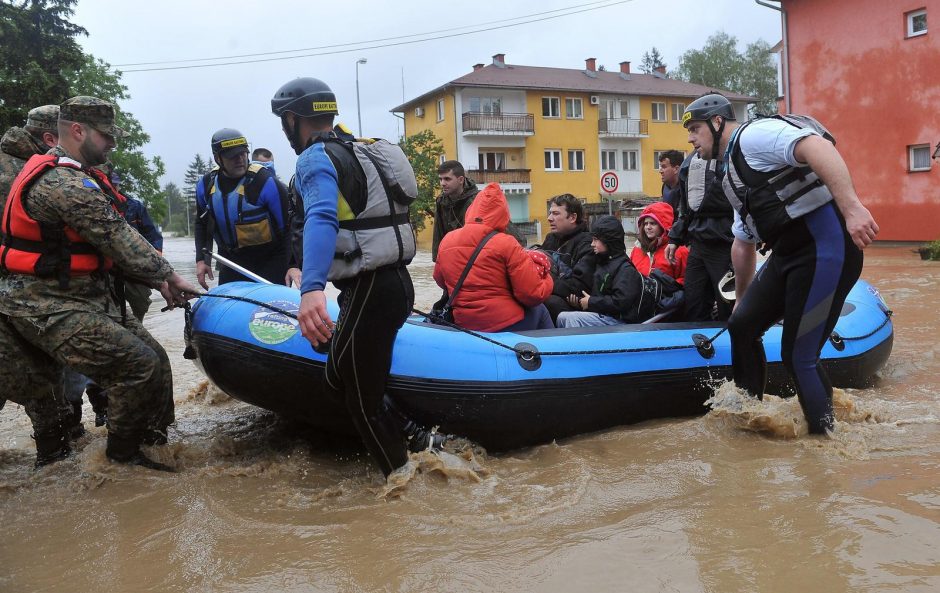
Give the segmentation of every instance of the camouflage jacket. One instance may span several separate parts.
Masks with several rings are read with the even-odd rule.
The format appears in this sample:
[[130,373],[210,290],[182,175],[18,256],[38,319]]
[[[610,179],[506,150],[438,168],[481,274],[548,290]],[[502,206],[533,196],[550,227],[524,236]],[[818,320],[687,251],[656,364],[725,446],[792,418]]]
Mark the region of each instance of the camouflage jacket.
[[[134,278],[157,285],[173,274],[173,268],[157,251],[112,208],[108,198],[91,178],[81,171],[67,167],[56,167],[46,172],[28,191],[27,211],[35,220],[66,225],[75,230],[84,240],[93,245],[104,255],[113,259],[115,266]],[[44,316],[64,311],[75,310],[114,315],[116,307],[110,295],[111,277],[107,274],[95,274],[71,278],[68,288],[60,288],[57,278],[41,278],[29,275],[0,272],[0,313],[16,317]],[[60,146],[49,152],[59,156],[69,156]]]
[[5,205],[12,183],[28,159],[35,154],[42,154],[47,152],[47,147],[37,142],[24,128],[12,127],[5,133],[0,141],[0,213]]

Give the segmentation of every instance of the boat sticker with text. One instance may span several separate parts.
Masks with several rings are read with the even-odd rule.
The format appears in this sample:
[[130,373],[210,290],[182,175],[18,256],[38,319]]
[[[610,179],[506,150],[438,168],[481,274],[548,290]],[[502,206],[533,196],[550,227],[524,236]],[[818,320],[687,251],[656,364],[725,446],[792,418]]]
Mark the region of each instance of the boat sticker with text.
[[[263,306],[258,306],[253,312],[248,325],[251,335],[260,342],[267,344],[280,344],[290,339],[298,332],[299,326],[297,319]],[[299,310],[297,303],[285,301],[272,301],[271,306],[296,315]]]

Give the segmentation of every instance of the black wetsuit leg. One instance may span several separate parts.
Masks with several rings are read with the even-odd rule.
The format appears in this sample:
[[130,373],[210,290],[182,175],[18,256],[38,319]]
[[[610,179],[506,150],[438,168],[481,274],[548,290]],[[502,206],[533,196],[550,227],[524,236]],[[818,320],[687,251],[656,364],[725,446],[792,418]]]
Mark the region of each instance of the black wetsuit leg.
[[351,280],[343,283],[340,298],[340,313],[330,347],[326,373],[327,383],[344,397],[348,411],[368,451],[386,476],[407,462],[407,451],[401,423],[382,403],[392,359],[392,350],[397,333],[409,315],[414,301],[414,291],[411,278],[405,266],[363,273]]
[[762,394],[767,371],[760,337],[781,315],[784,320],[781,348],[782,360],[794,383],[811,433],[821,433],[832,428],[832,386],[820,362],[820,352],[835,326],[845,300],[861,273],[863,258],[861,251],[854,245],[837,208],[831,202],[793,222],[775,245],[771,257],[757,275],[729,321],[735,383],[753,394]]
[[730,316],[731,307],[718,297],[718,283],[731,267],[731,253],[730,244],[722,242],[702,242],[694,241],[690,247],[684,278],[685,298],[683,316],[684,321],[711,321],[714,304],[718,303],[718,320],[726,320]]

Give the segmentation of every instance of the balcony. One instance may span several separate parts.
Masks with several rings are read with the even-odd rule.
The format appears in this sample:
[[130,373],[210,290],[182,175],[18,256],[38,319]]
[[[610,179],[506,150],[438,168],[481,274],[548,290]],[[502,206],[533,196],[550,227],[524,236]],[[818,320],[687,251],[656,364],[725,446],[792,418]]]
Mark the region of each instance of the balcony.
[[519,136],[530,136],[534,134],[534,114],[522,113],[510,113],[496,114],[473,112],[465,112],[462,116],[462,123],[463,135],[496,135]]
[[640,138],[648,136],[648,120],[644,119],[614,118],[599,119],[598,131],[600,137],[613,137]]
[[530,169],[477,170],[468,170],[468,175],[480,186],[493,182],[501,184],[530,184]]

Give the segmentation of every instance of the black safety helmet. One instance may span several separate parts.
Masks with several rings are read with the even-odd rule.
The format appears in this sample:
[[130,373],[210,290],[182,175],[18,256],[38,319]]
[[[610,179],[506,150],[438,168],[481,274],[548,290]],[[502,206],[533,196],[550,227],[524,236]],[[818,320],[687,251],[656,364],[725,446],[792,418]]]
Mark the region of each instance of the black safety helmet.
[[248,142],[246,138],[242,133],[235,129],[229,128],[224,128],[217,131],[212,135],[211,144],[211,148],[213,155],[219,155],[223,153],[227,156],[235,152],[242,151],[248,151]]
[[279,117],[288,112],[304,117],[309,117],[321,115],[339,115],[335,95],[328,85],[319,79],[308,77],[295,79],[281,86],[275,94],[271,101],[272,112]]
[[[721,136],[727,120],[735,121],[736,117],[733,106],[727,98],[719,93],[708,93],[696,99],[686,107],[682,119],[683,126],[687,128],[689,123],[693,121],[704,121],[713,135],[713,148],[712,159],[718,158],[718,153]],[[711,117],[719,116],[723,119],[717,129],[712,125]]]

